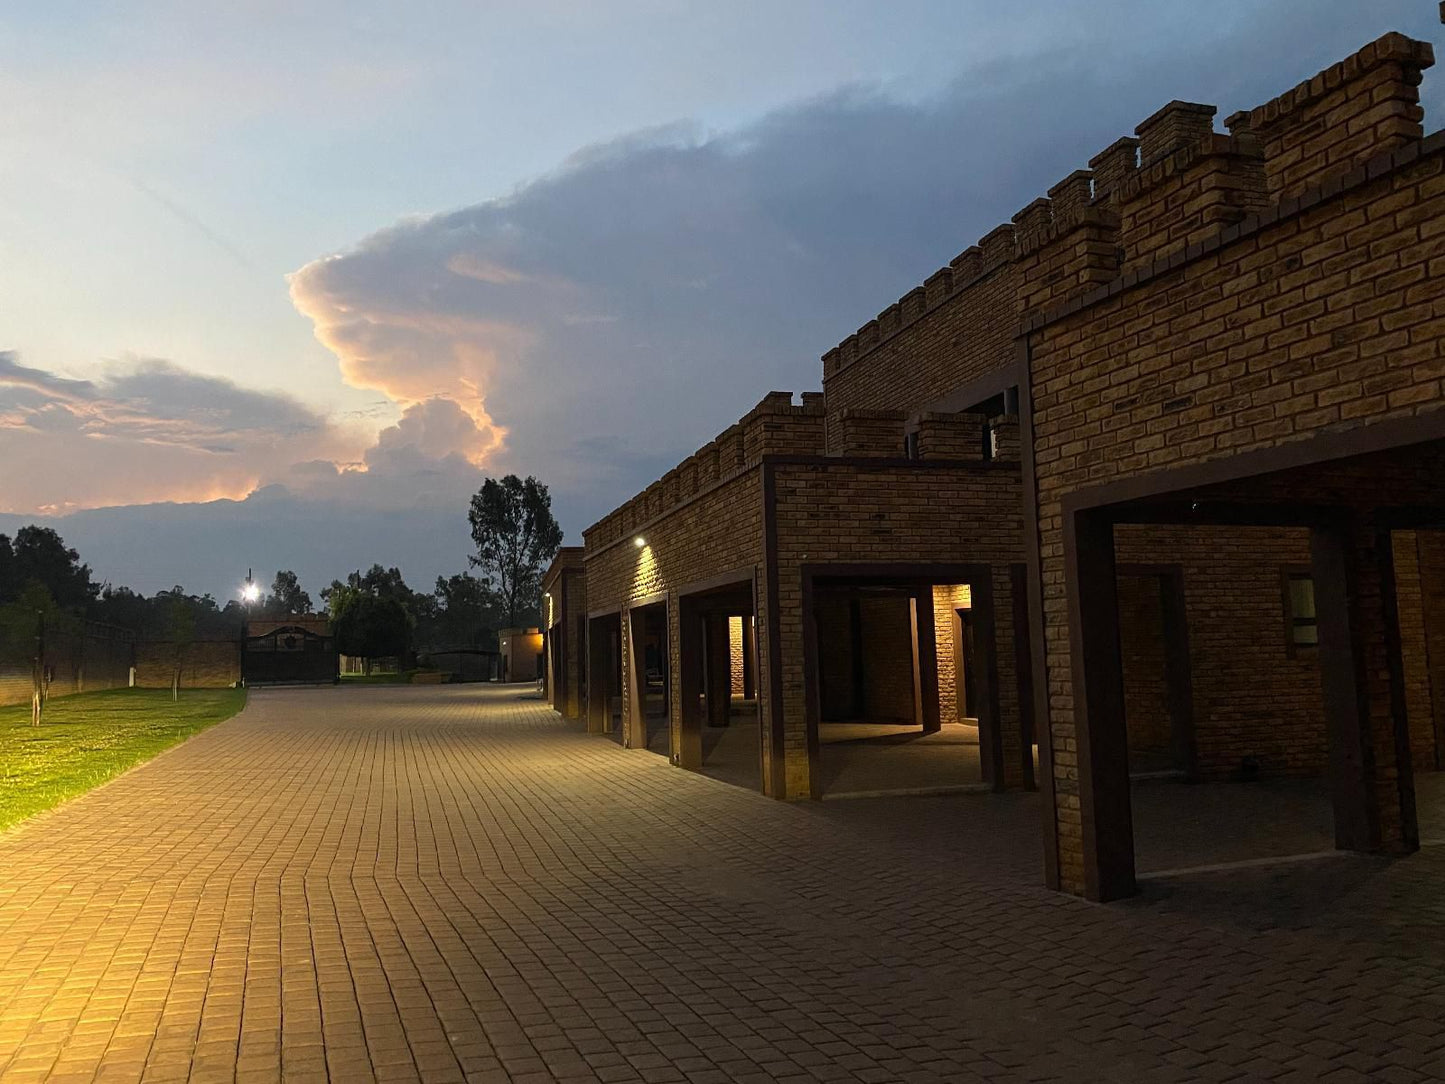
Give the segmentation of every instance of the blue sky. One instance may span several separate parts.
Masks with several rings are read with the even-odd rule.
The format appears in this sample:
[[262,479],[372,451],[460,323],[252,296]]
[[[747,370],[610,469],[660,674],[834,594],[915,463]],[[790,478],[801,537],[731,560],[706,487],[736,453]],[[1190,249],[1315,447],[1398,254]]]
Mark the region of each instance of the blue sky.
[[[465,497],[488,471],[532,472],[551,484],[568,539],[773,390],[817,387],[819,354],[1171,97],[1218,103],[1221,117],[1276,94],[1389,29],[1434,39],[1438,5],[1419,0],[987,2],[560,3],[171,3],[7,5],[0,18],[0,436],[0,531],[40,515],[59,528],[106,577],[150,590],[176,582],[222,594],[244,567],[295,567],[311,589],[361,563],[399,564],[414,584],[466,566]],[[1436,79],[1426,74],[1427,130],[1438,126]],[[328,524],[348,523],[344,545]]]

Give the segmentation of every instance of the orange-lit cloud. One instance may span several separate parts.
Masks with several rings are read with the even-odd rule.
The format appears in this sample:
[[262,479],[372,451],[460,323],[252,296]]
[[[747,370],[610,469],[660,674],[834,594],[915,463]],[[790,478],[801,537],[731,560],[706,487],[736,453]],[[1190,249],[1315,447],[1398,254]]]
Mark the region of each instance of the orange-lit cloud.
[[196,501],[244,497],[267,480],[285,474],[297,460],[324,457],[344,461],[360,458],[368,441],[364,430],[334,423],[285,394],[245,389],[228,380],[191,372],[168,362],[149,358],[106,366],[95,380],[70,379],[22,365],[12,354],[0,352],[0,458],[7,466],[0,478],[0,511],[63,514],[82,508],[162,501]]

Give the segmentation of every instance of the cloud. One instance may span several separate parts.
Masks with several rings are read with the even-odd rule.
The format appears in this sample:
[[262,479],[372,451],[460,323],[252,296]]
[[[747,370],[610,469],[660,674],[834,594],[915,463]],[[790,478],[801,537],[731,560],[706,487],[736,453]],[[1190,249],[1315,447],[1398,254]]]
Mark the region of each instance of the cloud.
[[822,352],[1173,97],[1219,102],[1222,114],[1266,99],[1381,32],[1375,17],[1287,0],[1232,27],[1223,22],[1153,43],[1143,58],[1136,42],[1079,52],[1043,40],[1034,55],[980,66],[930,98],[904,101],[877,87],[852,87],[788,107],[734,131],[710,134],[683,122],[582,149],[556,171],[507,195],[448,213],[403,220],[338,254],[305,265],[291,277],[292,300],[339,359],[345,380],[407,404],[454,402],[476,425],[427,443],[432,453],[456,449],[476,464],[535,473],[553,486],[575,532],[730,423],[770,388],[816,388]]
[[132,359],[103,366],[94,380],[69,379],[22,365],[12,352],[0,353],[0,458],[8,466],[0,483],[0,508],[12,511],[69,511],[77,508],[175,499],[206,500],[225,495],[243,496],[263,480],[288,471],[297,460],[325,457],[346,461],[362,455],[366,435],[340,426],[284,393],[246,389],[227,379],[196,373],[160,359]]

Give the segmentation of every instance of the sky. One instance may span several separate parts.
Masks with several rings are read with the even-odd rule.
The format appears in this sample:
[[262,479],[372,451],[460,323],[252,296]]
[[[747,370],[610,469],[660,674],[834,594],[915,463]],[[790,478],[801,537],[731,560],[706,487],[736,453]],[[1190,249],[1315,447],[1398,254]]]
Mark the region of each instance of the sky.
[[[0,533],[34,521],[55,527],[105,581],[151,592],[174,584],[228,598],[249,570],[294,569],[310,591],[372,562],[399,566],[413,588],[467,568],[467,500],[489,474],[533,474],[548,485],[568,541],[738,418],[769,390],[816,390],[822,353],[1173,97],[1219,105],[1218,119],[1271,98],[1390,29],[1434,41],[1442,29],[1434,0],[1115,0],[1103,5],[1064,0],[777,0],[698,4],[660,0],[383,3],[279,0],[51,0],[0,8]],[[1445,117],[1440,78],[1425,74],[1426,130]]]

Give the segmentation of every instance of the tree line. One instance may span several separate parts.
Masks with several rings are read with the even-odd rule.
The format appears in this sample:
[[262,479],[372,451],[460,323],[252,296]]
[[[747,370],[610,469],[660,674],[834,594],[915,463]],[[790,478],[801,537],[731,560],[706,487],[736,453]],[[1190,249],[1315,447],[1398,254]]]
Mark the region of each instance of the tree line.
[[[534,478],[487,479],[469,504],[468,517],[475,551],[467,558],[470,570],[437,579],[431,591],[416,591],[407,585],[399,568],[376,564],[334,580],[318,593],[340,652],[370,658],[411,655],[418,649],[459,646],[496,648],[499,628],[536,625],[540,615],[540,578],[561,545],[562,533],[552,513],[548,488]],[[240,636],[248,621],[312,614],[316,606],[292,570],[278,570],[268,590],[249,605],[238,598],[221,602],[209,594],[191,594],[178,585],[148,597],[130,588],[97,581],[91,569],[54,529],[31,524],[0,538],[0,652],[29,656],[40,621],[54,632],[77,631],[86,619],[132,630],[139,638],[161,640],[228,639]]]

